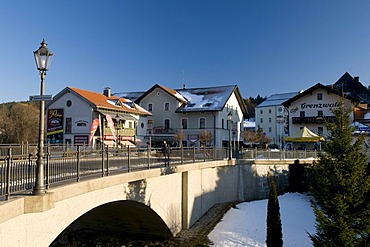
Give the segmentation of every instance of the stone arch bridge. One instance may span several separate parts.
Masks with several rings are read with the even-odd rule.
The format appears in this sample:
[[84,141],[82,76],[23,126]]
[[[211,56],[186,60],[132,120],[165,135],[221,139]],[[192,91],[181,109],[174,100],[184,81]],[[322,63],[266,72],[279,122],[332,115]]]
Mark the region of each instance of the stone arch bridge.
[[[60,186],[48,190],[47,194],[42,196],[29,195],[13,196],[11,200],[0,202],[0,232],[1,246],[48,246],[69,226],[73,228],[75,223],[98,227],[102,233],[108,224],[113,227],[121,227],[121,229],[131,230],[131,234],[149,233],[154,236],[173,237],[182,230],[190,227],[213,206],[218,203],[259,199],[266,196],[266,175],[271,172],[283,177],[288,174],[288,165],[293,163],[293,160],[260,161],[232,160],[222,160],[158,168],[98,178]],[[306,160],[309,164],[314,160]]]

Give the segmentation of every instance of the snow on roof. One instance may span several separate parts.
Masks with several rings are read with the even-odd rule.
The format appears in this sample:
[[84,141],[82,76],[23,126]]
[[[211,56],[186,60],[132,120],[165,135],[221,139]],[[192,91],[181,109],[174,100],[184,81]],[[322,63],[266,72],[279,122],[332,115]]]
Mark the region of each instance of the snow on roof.
[[121,93],[116,93],[112,94],[112,95],[122,98],[128,99],[132,101],[134,101],[146,92],[119,92]]
[[182,95],[186,99],[188,103],[185,105],[177,109],[177,112],[185,112],[206,111],[210,111],[221,110],[226,103],[233,91],[236,86],[223,86],[219,87],[198,88],[186,89],[177,89],[176,91]]
[[257,106],[257,108],[259,107],[276,106],[282,105],[282,103],[291,98],[299,94],[301,92],[290,92],[292,93],[288,93],[274,94],[268,97],[267,99]]

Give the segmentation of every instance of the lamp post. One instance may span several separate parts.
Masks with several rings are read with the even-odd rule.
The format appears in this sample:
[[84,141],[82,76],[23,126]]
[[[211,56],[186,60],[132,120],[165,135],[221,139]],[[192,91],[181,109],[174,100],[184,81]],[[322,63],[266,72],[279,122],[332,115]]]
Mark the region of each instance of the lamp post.
[[231,111],[230,111],[227,116],[228,116],[229,124],[228,128],[229,126],[229,155],[228,159],[231,160],[232,158],[231,147],[232,143],[231,138],[231,130],[232,116],[233,116]]
[[[41,100],[40,103],[39,129],[38,146],[36,166],[36,176],[35,185],[33,189],[33,194],[38,195],[46,194],[46,190],[44,178],[44,162],[45,164],[44,155],[44,141],[45,135],[44,137],[45,130],[44,132],[45,110],[45,101]],[[53,54],[49,51],[46,43],[44,38],[38,50],[34,51],[34,56],[36,63],[37,68],[39,71],[41,78],[41,83],[40,94],[41,98],[44,94],[44,80],[46,75],[46,71],[48,71],[52,60]]]

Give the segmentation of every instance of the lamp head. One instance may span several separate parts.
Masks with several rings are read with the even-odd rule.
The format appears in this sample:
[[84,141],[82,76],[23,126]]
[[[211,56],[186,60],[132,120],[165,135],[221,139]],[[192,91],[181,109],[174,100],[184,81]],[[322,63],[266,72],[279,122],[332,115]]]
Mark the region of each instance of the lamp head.
[[53,53],[48,50],[47,44],[44,39],[43,40],[41,43],[41,45],[38,50],[34,51],[34,55],[37,68],[40,71],[48,71],[52,61]]

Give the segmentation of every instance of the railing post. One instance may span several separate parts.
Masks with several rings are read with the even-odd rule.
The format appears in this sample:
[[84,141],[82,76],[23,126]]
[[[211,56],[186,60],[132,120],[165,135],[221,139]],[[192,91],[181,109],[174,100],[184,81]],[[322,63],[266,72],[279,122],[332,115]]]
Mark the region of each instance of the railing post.
[[101,174],[103,178],[104,176],[104,143],[102,143],[101,154],[101,167],[102,171],[101,172],[103,173]]
[[109,176],[109,147],[107,144],[106,149],[106,161],[107,159],[106,166],[106,175]]
[[181,147],[181,152],[180,150],[181,154],[181,156],[180,154],[181,158],[181,166],[183,163],[184,152],[183,145],[181,145],[180,149]]
[[47,145],[46,156],[46,163],[45,167],[46,171],[45,174],[46,172],[46,176],[45,180],[46,179],[45,183],[46,189],[49,189],[50,181],[49,182],[50,174],[50,144]]
[[77,146],[77,182],[81,181],[80,180],[80,146]]
[[32,165],[32,158],[31,160],[32,155],[33,154],[29,153],[28,158],[28,167],[27,172],[28,174],[26,180],[27,185],[26,189],[30,189],[33,187],[29,185],[33,182],[31,181]]
[[128,171],[129,173],[131,169],[130,166],[131,165],[130,162],[131,162],[130,155],[130,147],[128,144],[127,148],[128,156],[127,155],[128,159]]
[[206,161],[206,148],[204,145],[203,150],[204,159],[203,159],[205,163]]
[[10,190],[11,182],[11,173],[12,157],[12,149],[11,146],[8,150],[7,163],[7,176],[6,193],[6,200],[9,200],[11,192]]
[[258,149],[256,146],[254,154],[255,155],[254,159],[257,160],[258,154]]
[[195,145],[193,145],[193,163],[195,163]]
[[148,169],[150,169],[150,161],[151,149],[150,145],[148,145],[147,150],[147,159]]

